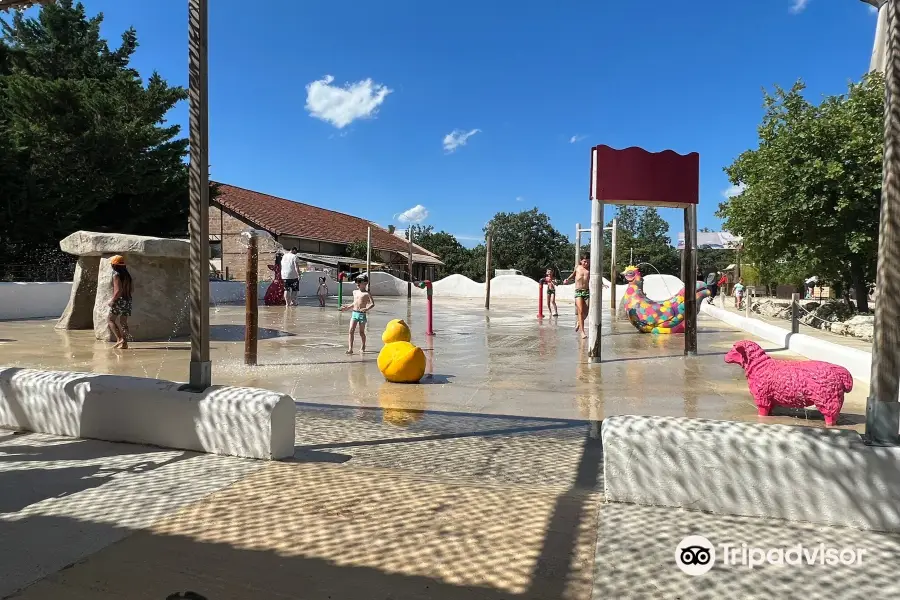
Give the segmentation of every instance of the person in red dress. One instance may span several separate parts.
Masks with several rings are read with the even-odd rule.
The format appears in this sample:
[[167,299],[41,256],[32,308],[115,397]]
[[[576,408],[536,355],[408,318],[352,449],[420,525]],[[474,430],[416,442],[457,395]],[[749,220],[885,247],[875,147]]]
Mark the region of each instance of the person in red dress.
[[284,285],[281,273],[281,265],[282,253],[275,254],[275,265],[267,265],[268,269],[274,272],[274,278],[272,282],[268,287],[264,299],[265,306],[285,306],[284,291]]

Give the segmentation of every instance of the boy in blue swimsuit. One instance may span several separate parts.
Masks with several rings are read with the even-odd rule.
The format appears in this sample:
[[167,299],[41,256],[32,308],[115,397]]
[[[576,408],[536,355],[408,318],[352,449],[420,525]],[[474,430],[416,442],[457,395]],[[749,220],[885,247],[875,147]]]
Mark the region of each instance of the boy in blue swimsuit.
[[358,289],[353,291],[353,301],[342,306],[340,311],[352,310],[350,326],[348,336],[348,347],[347,354],[353,354],[353,349],[355,333],[358,324],[360,336],[362,353],[366,351],[366,336],[365,332],[368,311],[375,307],[375,302],[371,295],[367,290],[368,282],[368,277],[364,275],[356,279]]

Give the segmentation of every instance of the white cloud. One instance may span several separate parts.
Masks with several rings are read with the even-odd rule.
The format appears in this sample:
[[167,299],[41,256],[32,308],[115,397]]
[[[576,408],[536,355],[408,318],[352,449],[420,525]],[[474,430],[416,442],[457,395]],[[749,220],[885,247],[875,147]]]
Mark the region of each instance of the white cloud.
[[572,136],[569,140],[569,143],[573,144],[578,142],[586,138],[588,136],[580,134],[577,134]]
[[804,11],[808,4],[810,0],[792,0],[792,2],[789,11],[793,14],[798,14]]
[[722,191],[722,195],[726,198],[730,198],[738,195],[742,193],[746,188],[745,184],[742,183],[737,185],[733,185],[726,189]]
[[522,196],[518,196],[515,198],[516,202],[522,202],[526,199]]
[[480,236],[463,234],[454,234],[454,237],[463,245],[468,247],[472,247],[476,245],[485,241],[485,236],[483,235]]
[[482,131],[476,128],[467,132],[457,129],[446,135],[443,139],[443,148],[448,153],[454,152],[458,147],[466,145],[468,138]]
[[347,83],[342,87],[331,85],[334,80],[333,76],[327,75],[306,85],[307,97],[305,107],[312,117],[325,121],[340,129],[358,119],[373,117],[388,94],[393,91],[384,85],[374,83],[371,78],[352,83]]
[[428,216],[428,211],[423,205],[417,205],[396,215],[394,215],[395,219],[402,223],[419,223],[425,220]]

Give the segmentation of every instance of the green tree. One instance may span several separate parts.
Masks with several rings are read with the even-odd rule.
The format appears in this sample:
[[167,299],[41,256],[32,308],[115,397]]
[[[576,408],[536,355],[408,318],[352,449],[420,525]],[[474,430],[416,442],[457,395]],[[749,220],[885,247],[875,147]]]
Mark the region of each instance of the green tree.
[[860,311],[867,311],[867,284],[874,279],[883,146],[884,80],[879,73],[870,73],[858,83],[851,83],[846,94],[826,98],[818,105],[810,103],[802,95],[805,86],[799,81],[789,91],[776,86],[773,94],[764,93],[765,114],[759,127],[759,147],[743,153],[725,170],[732,183],[744,185],[744,191],[721,204],[718,212],[728,230],[743,237],[747,259],[759,265],[773,265],[791,262],[802,272],[819,275],[839,288],[849,283],[854,287]]
[[[647,263],[662,273],[680,276],[680,260],[678,251],[671,245],[671,239],[668,235],[668,224],[659,214],[657,209],[652,207],[618,206],[616,215],[617,221],[617,241],[616,272],[621,273],[632,261],[632,253],[635,266],[644,266],[643,273],[656,273],[654,269],[646,266]],[[611,250],[611,232],[606,232],[604,238],[606,257]]]
[[575,249],[565,236],[553,227],[548,216],[537,209],[533,209],[516,213],[501,212],[494,215],[484,230],[492,233],[492,262],[495,268],[500,269],[514,268],[521,270],[523,274],[536,279],[543,275],[547,267],[560,270],[571,265]]
[[166,123],[166,114],[187,95],[183,88],[168,85],[155,71],[145,83],[129,63],[138,43],[134,28],[122,33],[120,46],[113,50],[100,35],[103,14],[88,18],[82,4],[61,0],[42,7],[35,19],[15,12],[10,22],[0,21],[0,191],[0,259],[15,260],[24,249],[55,248],[59,239],[79,229],[155,235],[183,235],[187,228],[188,180],[185,158],[188,141],[178,137],[180,127]]

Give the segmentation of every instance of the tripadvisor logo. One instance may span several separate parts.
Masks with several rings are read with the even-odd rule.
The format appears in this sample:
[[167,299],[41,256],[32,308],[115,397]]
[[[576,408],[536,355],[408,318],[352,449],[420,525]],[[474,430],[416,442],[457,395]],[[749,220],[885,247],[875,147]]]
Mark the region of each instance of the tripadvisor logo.
[[750,569],[764,565],[815,566],[857,566],[862,564],[865,549],[849,547],[840,548],[828,546],[823,543],[811,546],[799,544],[786,547],[756,547],[745,544],[721,544],[717,547],[704,536],[691,535],[683,539],[676,548],[675,555],[676,565],[686,574],[697,576],[707,573],[716,564],[726,567],[742,567]]
[[707,573],[714,565],[716,561],[716,553],[714,545],[706,538],[702,536],[693,535],[685,538],[678,544],[675,554],[676,564],[682,571],[689,575],[698,576]]

